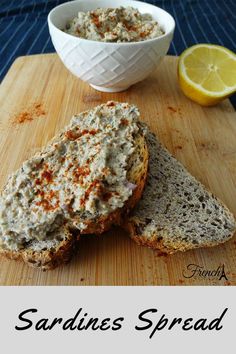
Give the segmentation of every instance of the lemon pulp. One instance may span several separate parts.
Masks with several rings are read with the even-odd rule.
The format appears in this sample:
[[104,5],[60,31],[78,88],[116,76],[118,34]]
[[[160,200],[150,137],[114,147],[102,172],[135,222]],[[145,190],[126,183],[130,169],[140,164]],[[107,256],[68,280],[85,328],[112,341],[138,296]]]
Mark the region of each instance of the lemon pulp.
[[207,106],[216,104],[236,91],[236,55],[228,49],[220,46],[207,44],[199,44],[186,49],[180,56],[178,66],[178,77],[180,86],[185,95],[196,102]]

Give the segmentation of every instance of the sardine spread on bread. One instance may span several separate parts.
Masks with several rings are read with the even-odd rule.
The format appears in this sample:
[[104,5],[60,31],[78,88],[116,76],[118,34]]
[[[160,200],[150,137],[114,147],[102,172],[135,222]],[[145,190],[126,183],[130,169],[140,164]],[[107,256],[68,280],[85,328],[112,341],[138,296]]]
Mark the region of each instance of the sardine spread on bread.
[[23,261],[32,267],[40,269],[44,271],[53,269],[69,262],[73,256],[76,250],[77,243],[77,239],[71,232],[65,224],[63,226],[50,233],[47,234],[47,239],[43,240],[34,240],[26,242],[22,248],[14,251],[1,244],[0,240],[0,254],[1,254],[10,259]]
[[211,247],[222,243],[228,240],[233,236],[236,229],[236,223],[234,217],[225,205],[217,198],[205,189],[203,185],[199,182],[185,169],[183,165],[172,156],[163,146],[158,140],[155,135],[148,130],[146,137],[149,153],[149,166],[147,182],[141,199],[126,221],[125,227],[130,234],[131,238],[139,244],[160,250],[165,253],[173,253],[201,247]]
[[18,252],[37,242],[47,241],[57,230],[63,227],[76,230],[80,233],[100,233],[110,228],[111,224],[119,224],[122,216],[137,203],[141,195],[145,182],[148,163],[148,152],[142,129],[138,120],[139,112],[135,106],[125,103],[109,102],[73,117],[69,125],[48,144],[40,153],[23,163],[22,167],[10,176],[0,196],[0,233],[1,247],[6,255],[6,250]]

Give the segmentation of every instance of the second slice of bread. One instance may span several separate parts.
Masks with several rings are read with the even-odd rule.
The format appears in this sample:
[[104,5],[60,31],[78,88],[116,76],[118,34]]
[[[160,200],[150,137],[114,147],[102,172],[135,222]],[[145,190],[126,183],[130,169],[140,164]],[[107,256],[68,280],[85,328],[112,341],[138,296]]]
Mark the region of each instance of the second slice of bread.
[[154,134],[149,131],[146,138],[149,151],[149,169],[147,183],[142,197],[139,203],[132,213],[127,219],[125,225],[126,230],[130,233],[131,238],[141,245],[145,245],[169,254],[179,251],[184,251],[195,248],[216,246],[230,239],[234,234],[236,227],[234,216],[221,201],[205,189],[203,185],[199,182],[163,147]]

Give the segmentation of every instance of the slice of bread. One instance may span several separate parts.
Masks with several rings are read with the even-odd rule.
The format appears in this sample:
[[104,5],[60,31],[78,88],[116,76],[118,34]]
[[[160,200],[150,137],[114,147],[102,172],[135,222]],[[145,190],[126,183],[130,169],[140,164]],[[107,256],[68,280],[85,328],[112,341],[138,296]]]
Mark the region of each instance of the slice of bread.
[[128,218],[126,220],[125,227],[130,234],[131,238],[141,245],[145,245],[169,254],[181,251],[202,247],[211,247],[222,243],[230,239],[234,234],[236,227],[236,223],[234,217],[221,201],[205,189],[202,184],[195,179],[161,144],[155,136],[149,130],[146,137],[149,151],[149,168],[146,186],[144,190],[143,195],[139,203]]
[[110,101],[73,117],[69,125],[52,139],[43,150],[24,163],[22,167],[11,175],[0,195],[0,252],[11,258],[22,259],[33,266],[45,269],[50,269],[66,261],[71,255],[74,243],[74,239],[68,230],[86,234],[92,233],[99,234],[107,230],[114,224],[120,224],[122,219],[134,206],[140,198],[143,190],[147,174],[148,164],[148,151],[143,129],[139,119],[139,111],[136,107],[127,103],[121,103]]
[[0,254],[10,259],[19,260],[23,261],[32,267],[40,269],[44,271],[53,269],[59,266],[69,262],[75,252],[76,248],[76,237],[69,230],[67,226],[64,226],[49,234],[47,240],[38,241],[34,240],[25,244],[24,247],[19,250],[15,251],[6,248],[4,244],[0,243]]

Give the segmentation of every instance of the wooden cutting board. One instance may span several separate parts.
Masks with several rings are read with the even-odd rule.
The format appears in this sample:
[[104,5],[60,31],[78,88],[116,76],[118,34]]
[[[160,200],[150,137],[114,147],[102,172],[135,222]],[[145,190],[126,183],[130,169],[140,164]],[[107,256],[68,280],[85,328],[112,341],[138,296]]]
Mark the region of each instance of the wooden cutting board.
[[[18,168],[24,160],[30,157],[51,139],[58,130],[68,123],[72,115],[110,100],[125,101],[139,105],[143,120],[147,122],[165,146],[187,167],[190,172],[226,203],[229,208],[236,214],[236,114],[228,99],[216,107],[203,108],[184,97],[177,85],[176,69],[177,57],[166,57],[156,72],[144,81],[132,87],[126,92],[114,94],[101,93],[94,90],[68,72],[55,54],[22,57],[16,60],[0,86],[0,188],[2,188],[9,174]],[[156,251],[136,245],[123,230],[114,229],[99,237],[93,236],[84,236],[79,244],[78,253],[69,265],[47,272],[32,269],[20,262],[10,261],[0,258],[0,285],[236,285],[236,241],[235,237],[224,245],[214,248],[191,251],[170,256],[158,256]],[[183,277],[191,275],[187,267],[194,263],[201,270],[213,271],[224,264],[225,278],[195,275],[189,278]]]

